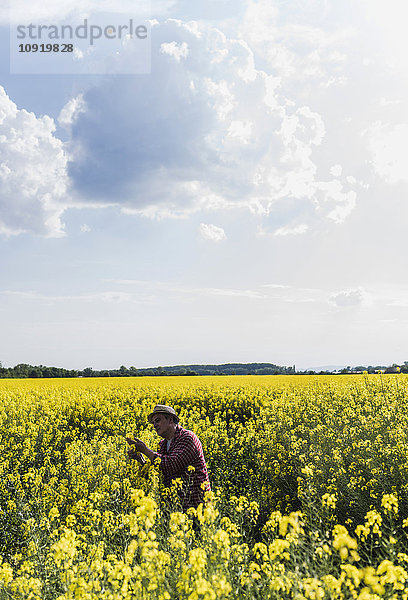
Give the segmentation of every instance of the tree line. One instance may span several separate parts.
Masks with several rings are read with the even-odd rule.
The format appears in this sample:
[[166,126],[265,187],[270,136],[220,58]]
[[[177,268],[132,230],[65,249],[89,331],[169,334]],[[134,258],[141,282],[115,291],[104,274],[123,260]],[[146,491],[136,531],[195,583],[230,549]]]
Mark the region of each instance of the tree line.
[[348,366],[336,371],[296,370],[296,366],[280,366],[270,363],[233,363],[217,365],[184,365],[148,368],[127,367],[123,365],[118,369],[108,370],[94,370],[91,366],[81,370],[70,370],[58,367],[52,367],[40,365],[34,366],[23,363],[6,369],[0,362],[0,378],[15,378],[19,379],[32,378],[66,378],[89,377],[126,377],[159,376],[238,375],[288,375],[337,374],[376,373],[408,373],[408,360],[400,365],[394,364],[390,366]]
[[122,366],[118,369],[94,370],[91,366],[81,370],[69,370],[58,367],[50,367],[41,365],[35,366],[23,363],[9,368],[3,367],[0,362],[0,378],[55,378],[90,377],[125,377],[158,376],[231,375],[262,375],[295,374],[295,367],[280,366],[269,363],[253,363],[247,364],[235,363],[219,365],[184,365],[163,367],[141,368]]

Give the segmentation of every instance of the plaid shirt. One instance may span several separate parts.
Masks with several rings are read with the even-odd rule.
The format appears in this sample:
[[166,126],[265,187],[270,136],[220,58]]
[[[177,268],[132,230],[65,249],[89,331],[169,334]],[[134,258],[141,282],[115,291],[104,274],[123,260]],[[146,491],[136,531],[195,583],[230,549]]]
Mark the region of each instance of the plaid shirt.
[[[171,441],[170,448],[167,450],[167,439],[161,440],[159,444],[159,451],[157,455],[161,460],[161,468],[164,478],[164,485],[169,487],[173,479],[180,478],[183,482],[183,487],[179,494],[182,504],[184,510],[192,507],[196,508],[203,500],[205,491],[210,491],[210,486],[209,479],[201,443],[197,436],[192,432],[181,427],[177,426],[174,436]],[[194,466],[194,471],[188,472],[188,466]],[[202,485],[205,481],[205,490],[203,490]]]

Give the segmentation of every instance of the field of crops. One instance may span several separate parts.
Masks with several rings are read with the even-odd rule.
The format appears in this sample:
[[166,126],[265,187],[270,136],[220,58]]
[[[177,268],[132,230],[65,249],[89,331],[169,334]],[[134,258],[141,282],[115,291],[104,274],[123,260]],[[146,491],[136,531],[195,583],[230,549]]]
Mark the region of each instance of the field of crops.
[[[184,377],[54,380],[0,380],[0,599],[97,600],[191,600],[292,598],[298,600],[408,598],[408,379],[402,374],[359,376]],[[127,458],[126,434],[139,437],[156,450],[158,439],[146,417],[156,403],[172,405],[180,415],[183,426],[194,431],[202,441],[213,490],[196,512],[181,513],[175,490],[162,489],[158,464],[141,466]]]

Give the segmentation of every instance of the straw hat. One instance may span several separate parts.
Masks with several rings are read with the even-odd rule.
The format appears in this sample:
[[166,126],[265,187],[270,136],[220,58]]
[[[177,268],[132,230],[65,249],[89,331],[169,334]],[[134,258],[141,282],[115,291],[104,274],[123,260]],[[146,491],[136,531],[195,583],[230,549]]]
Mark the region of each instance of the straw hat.
[[165,405],[161,405],[159,404],[154,407],[154,408],[152,413],[147,416],[148,420],[151,424],[152,423],[153,417],[157,414],[164,414],[169,415],[174,417],[177,424],[179,422],[179,418],[177,414],[173,408],[169,406]]

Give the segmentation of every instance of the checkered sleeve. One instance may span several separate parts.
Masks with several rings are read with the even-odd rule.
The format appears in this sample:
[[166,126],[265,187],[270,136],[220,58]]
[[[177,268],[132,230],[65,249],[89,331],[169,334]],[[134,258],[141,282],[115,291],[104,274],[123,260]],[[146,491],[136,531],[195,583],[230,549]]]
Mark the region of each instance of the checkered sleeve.
[[197,446],[198,438],[196,442],[194,435],[182,435],[173,451],[168,454],[157,453],[157,455],[161,460],[161,468],[164,474],[169,478],[173,478],[186,471],[189,465],[194,465],[199,455],[199,449]]

